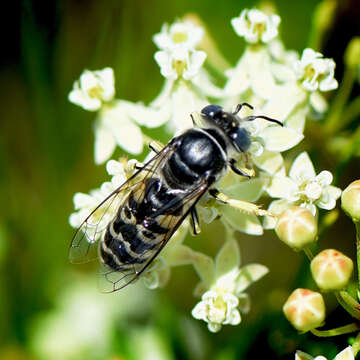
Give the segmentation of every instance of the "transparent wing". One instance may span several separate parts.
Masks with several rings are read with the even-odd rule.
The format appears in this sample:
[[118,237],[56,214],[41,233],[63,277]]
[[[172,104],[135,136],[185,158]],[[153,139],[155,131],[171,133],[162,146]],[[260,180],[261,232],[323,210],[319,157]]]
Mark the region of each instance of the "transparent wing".
[[[182,216],[178,217],[172,216],[162,216],[159,225],[166,228],[171,229],[164,235],[160,242],[159,247],[153,256],[143,264],[135,265],[131,268],[123,271],[118,271],[112,270],[103,265],[100,275],[100,283],[99,285],[102,292],[109,293],[119,290],[132,283],[138,280],[140,276],[148,271],[151,271],[151,265],[172,236],[184,220],[189,214],[192,208],[206,191],[209,189],[205,181],[204,181],[187,193],[182,198],[178,198],[175,202],[171,204],[171,209],[175,211],[181,207],[183,211]],[[159,217],[163,211],[165,213],[168,207],[160,208],[154,216]]]
[[142,167],[137,171],[124,183],[106,197],[85,219],[75,233],[72,239],[69,252],[69,256],[70,262],[77,264],[88,262],[98,257],[98,241],[101,237],[109,224],[116,215],[118,210],[129,192],[142,184],[148,178],[157,172],[163,162],[167,160],[168,156],[172,153],[170,148],[167,145],[162,151],[157,154]]

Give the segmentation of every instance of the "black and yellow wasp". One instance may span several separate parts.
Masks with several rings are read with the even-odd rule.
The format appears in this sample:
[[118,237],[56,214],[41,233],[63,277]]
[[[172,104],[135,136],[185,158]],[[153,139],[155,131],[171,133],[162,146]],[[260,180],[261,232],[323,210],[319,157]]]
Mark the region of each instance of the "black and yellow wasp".
[[[245,121],[250,121],[260,118],[282,125],[279,121],[263,116],[249,116],[241,119],[238,114],[243,105],[253,109],[247,102],[238,105],[235,112],[227,112],[219,105],[208,105],[200,111],[202,127],[196,126],[175,137],[149,161],[139,168],[127,181],[114,191],[93,210],[75,233],[70,250],[70,260],[75,263],[85,262],[98,256],[107,270],[104,275],[111,285],[109,291],[116,291],[133,282],[146,272],[152,262],[158,255],[187,216],[190,216],[195,232],[199,222],[196,205],[206,193],[222,201],[226,201],[214,187],[215,183],[230,169],[241,176],[249,176],[238,168],[235,160],[238,155],[247,151],[251,143],[250,133],[240,125]],[[119,205],[116,214],[104,227],[98,218],[94,224],[95,213],[100,211],[104,214],[114,203]]]

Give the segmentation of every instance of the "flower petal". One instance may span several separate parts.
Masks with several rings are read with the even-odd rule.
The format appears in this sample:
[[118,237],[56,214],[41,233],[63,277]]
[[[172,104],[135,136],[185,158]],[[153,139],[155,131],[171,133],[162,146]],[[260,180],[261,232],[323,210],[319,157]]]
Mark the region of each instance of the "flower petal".
[[332,183],[333,179],[333,175],[329,171],[325,170],[323,171],[321,171],[315,178],[318,183],[322,186],[330,185]]
[[229,206],[223,206],[222,209],[223,215],[221,219],[227,223],[235,230],[243,232],[247,234],[256,235],[263,235],[263,229],[259,220],[255,215],[251,214],[246,214],[242,213],[235,209]]
[[268,53],[265,47],[255,50],[257,51],[246,50],[250,52],[251,60],[248,65],[249,69],[251,87],[254,93],[258,96],[263,99],[270,99],[275,91],[275,81],[272,74],[270,64],[270,58]]
[[302,88],[291,82],[284,85],[277,86],[273,89],[273,93],[264,107],[263,110],[268,116],[281,121],[285,121],[289,116],[296,106],[306,101],[307,94]]
[[246,51],[245,53],[241,58],[235,68],[227,70],[224,74],[229,78],[225,86],[224,91],[228,96],[233,96],[241,94],[249,88],[250,84],[250,78],[247,65],[248,60]]
[[289,177],[295,180],[298,179],[304,180],[305,179],[311,179],[315,177],[316,175],[312,162],[307,153],[308,152],[303,152],[297,156],[292,165],[289,173]]
[[166,263],[170,266],[177,266],[191,264],[193,259],[192,260],[193,251],[189,246],[183,245],[178,245],[174,246],[166,253],[165,260],[166,258]]
[[103,120],[107,127],[112,133],[118,145],[123,148],[128,152],[132,154],[141,154],[143,147],[143,138],[142,133],[139,127],[130,121],[124,113],[119,111],[120,112],[115,113],[115,109],[112,109],[111,114],[108,112],[104,113]]
[[258,264],[249,264],[242,268],[240,273],[236,281],[236,289],[235,293],[240,294],[254,282],[258,280],[269,272],[268,268],[262,265]]
[[291,178],[284,176],[280,176],[274,175],[271,179],[267,187],[266,188],[267,193],[272,197],[275,198],[280,198],[289,199],[293,197],[293,193],[298,189],[297,184]]
[[246,180],[234,185],[227,187],[225,191],[229,197],[247,201],[253,202],[258,200],[263,193],[264,183],[261,178],[252,179]]
[[236,294],[238,294],[242,292],[247,288],[254,282],[258,280],[268,273],[269,271],[267,267],[263,265],[259,264],[250,264],[243,267],[242,268],[238,277],[236,281]]
[[193,252],[193,265],[202,282],[206,284],[207,288],[210,288],[213,283],[214,283],[215,279],[215,267],[213,259],[206,255],[199,252]]
[[225,242],[215,258],[215,267],[216,279],[238,268],[240,264],[240,250],[236,240],[234,239],[230,239]]
[[282,156],[281,154],[277,152],[273,152],[265,150],[260,156],[254,157],[253,161],[259,168],[269,173],[269,174],[273,174],[278,172],[282,169],[284,165],[284,161]]
[[265,143],[265,149],[271,151],[280,152],[288,150],[298,144],[304,137],[302,134],[297,132],[292,129],[286,127],[274,126],[269,126],[262,131],[260,135],[263,139]]
[[[271,202],[268,208],[268,211],[275,215],[279,215],[288,208],[289,208],[291,204],[286,200],[282,199],[280,200],[275,200]],[[274,229],[276,225],[277,221],[276,217],[269,216],[265,216],[263,222],[263,228],[266,229]]]
[[339,353],[337,355],[334,359],[335,360],[353,360],[355,359],[353,351],[352,346],[349,346],[343,350]]
[[116,143],[114,137],[110,131],[106,127],[100,126],[95,126],[95,142],[94,155],[96,164],[100,164],[104,163],[108,159],[109,159],[116,147]]

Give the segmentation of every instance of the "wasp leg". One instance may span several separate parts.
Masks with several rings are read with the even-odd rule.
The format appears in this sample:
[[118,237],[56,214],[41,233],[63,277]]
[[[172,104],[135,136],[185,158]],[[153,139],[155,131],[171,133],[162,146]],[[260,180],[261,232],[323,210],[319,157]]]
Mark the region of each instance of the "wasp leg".
[[257,205],[250,202],[241,200],[233,199],[213,188],[209,190],[209,194],[215,198],[215,199],[224,204],[226,204],[240,211],[251,214],[254,214],[258,216],[272,216],[274,215],[267,211],[262,209]]
[[230,167],[232,170],[234,172],[239,175],[246,177],[250,179],[251,178],[255,175],[253,170],[252,169],[250,174],[249,174],[243,171],[236,166],[236,162],[235,159],[230,159],[229,164],[230,162]]
[[194,205],[190,211],[190,222],[192,235],[198,235],[201,231],[199,219],[199,217],[196,209]]
[[164,145],[161,143],[157,141],[151,141],[148,146],[149,146],[149,148],[157,154],[164,148]]

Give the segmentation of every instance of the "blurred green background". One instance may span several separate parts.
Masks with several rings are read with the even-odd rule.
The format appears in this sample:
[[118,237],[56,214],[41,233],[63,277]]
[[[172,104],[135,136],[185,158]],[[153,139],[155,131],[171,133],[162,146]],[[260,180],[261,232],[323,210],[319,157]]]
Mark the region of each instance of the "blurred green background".
[[[77,191],[85,192],[100,185],[107,178],[104,166],[93,165],[93,115],[69,103],[67,97],[73,83],[85,68],[93,70],[111,66],[115,69],[117,98],[148,102],[158,94],[163,81],[153,57],[155,46],[152,42],[152,35],[158,32],[164,22],[171,22],[189,12],[196,13],[203,19],[221,51],[231,64],[235,64],[245,44],[232,31],[229,20],[242,10],[256,5],[255,1],[193,1],[189,0],[107,1],[64,0],[50,1],[11,1],[2,12],[1,32],[3,36],[1,62],[0,151],[0,359],[189,359],[193,360],[214,359],[221,360],[266,358],[271,359],[293,359],[295,349],[302,349],[314,355],[321,353],[330,357],[346,345],[346,337],[319,340],[311,335],[299,336],[283,318],[281,307],[288,293],[297,286],[312,286],[302,254],[296,254],[269,233],[260,238],[239,235],[243,263],[258,262],[270,267],[270,274],[250,290],[253,303],[251,312],[238,327],[227,326],[218,334],[209,334],[205,323],[194,320],[189,312],[197,301],[190,292],[197,280],[191,267],[174,269],[170,283],[165,289],[153,291],[146,290],[141,283],[116,294],[108,295],[99,294],[96,287],[95,266],[72,266],[68,261],[68,248],[73,232],[68,223],[68,216],[73,211],[72,196]],[[319,2],[314,0],[298,1],[278,0],[273,3],[281,17],[281,35],[287,48],[300,51],[308,45],[313,11]],[[360,1],[341,1],[332,29],[326,35],[322,49],[325,56],[334,58],[337,64],[336,79],[342,78],[344,49],[352,36],[360,34]],[[354,232],[350,221],[342,215],[320,248],[335,246],[346,253],[353,253]],[[311,135],[301,146],[312,153],[317,169],[334,169],[333,159],[311,144]],[[187,239],[196,248],[208,249],[208,254],[214,254],[219,246],[209,235],[217,224],[205,228],[199,239]],[[358,157],[343,168],[337,184],[342,188],[360,175]],[[334,310],[334,302],[330,296],[328,309],[336,325],[343,325],[347,318],[341,310]],[[360,92],[355,86],[352,97]],[[341,231],[341,244],[337,239]]]

